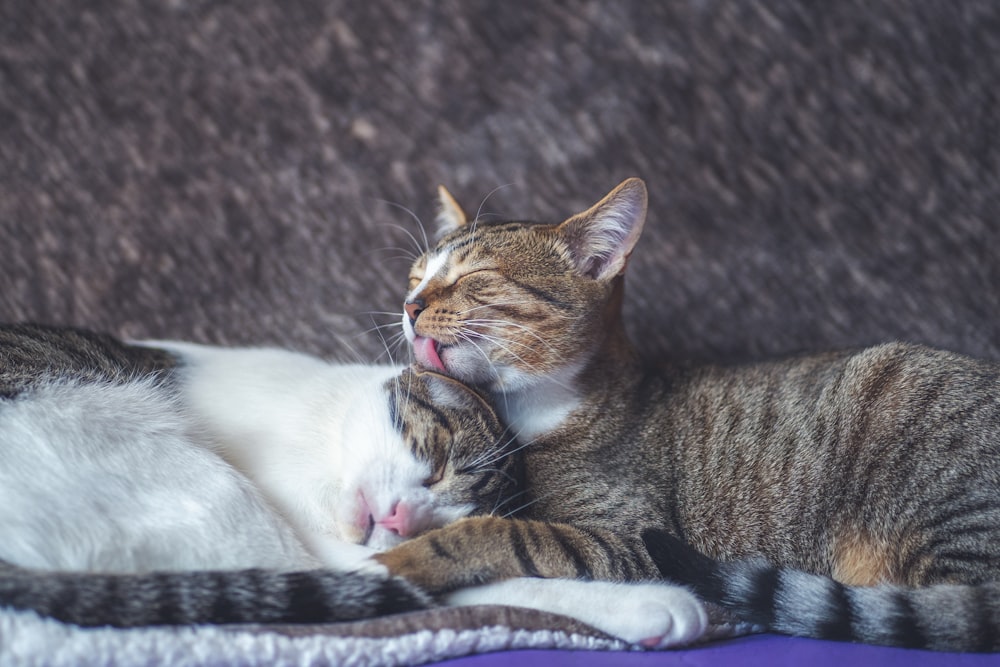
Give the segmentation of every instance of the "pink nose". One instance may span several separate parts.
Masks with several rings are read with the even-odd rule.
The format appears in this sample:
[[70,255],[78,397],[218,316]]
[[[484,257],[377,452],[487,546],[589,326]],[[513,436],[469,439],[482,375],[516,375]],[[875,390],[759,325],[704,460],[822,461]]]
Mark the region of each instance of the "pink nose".
[[408,302],[404,304],[404,310],[412,326],[423,311],[425,305],[423,299],[418,299],[412,302]]
[[378,520],[377,523],[386,529],[403,537],[408,537],[412,535],[414,531],[413,511],[408,505],[402,502],[397,502],[386,516]]

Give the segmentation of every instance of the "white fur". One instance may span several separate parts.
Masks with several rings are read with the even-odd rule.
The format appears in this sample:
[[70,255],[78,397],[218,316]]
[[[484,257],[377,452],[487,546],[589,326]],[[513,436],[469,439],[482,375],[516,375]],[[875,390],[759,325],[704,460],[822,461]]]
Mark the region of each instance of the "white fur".
[[496,396],[497,410],[521,442],[527,443],[561,426],[567,417],[580,407],[581,399],[574,385],[576,375],[583,363],[572,363],[542,378],[528,376],[511,367],[506,367],[501,371],[508,371],[507,375],[519,375],[505,380],[503,393]]
[[19,565],[47,569],[133,571],[175,569],[264,567],[287,568],[317,565],[284,523],[274,514],[253,486],[215,455],[198,446],[179,406],[146,380],[122,386],[58,384],[39,389],[30,400],[0,403],[0,558]]
[[663,648],[686,644],[702,636],[708,628],[708,616],[701,602],[684,588],[667,584],[627,584],[610,582],[521,578],[453,592],[447,599],[448,605],[463,606],[482,604],[501,604],[526,607],[574,617],[611,635],[648,648]]
[[[344,542],[359,543],[366,532],[367,513],[362,518],[362,495],[376,518],[387,515],[397,502],[403,501],[428,518],[428,526],[441,525],[458,517],[451,514],[436,517],[433,496],[422,484],[431,472],[428,463],[414,459],[391,424],[383,384],[402,370],[392,366],[330,364],[313,357],[279,349],[232,349],[164,342],[162,346],[182,358],[183,393],[197,421],[209,434],[220,455],[253,480],[314,553],[333,567],[355,563],[354,554],[343,564],[339,558]],[[367,545],[380,550],[398,544],[402,538],[376,524]],[[347,549],[361,556],[365,550]]]
[[[427,285],[447,264],[449,252],[443,252],[429,257],[425,269],[424,275],[419,283],[406,297],[407,301],[411,300],[423,290]],[[403,315],[404,329],[408,330],[411,343],[413,332],[409,324],[409,320],[405,313]]]
[[[398,536],[376,527],[367,547],[359,546],[358,495],[362,491],[372,510],[380,513],[400,498],[433,514],[432,525],[442,525],[468,512],[469,508],[434,508],[422,482],[430,470],[410,454],[390,424],[382,384],[400,371],[393,367],[330,364],[309,356],[274,349],[227,349],[180,343],[156,343],[180,356],[179,397],[173,397],[148,379],[121,385],[54,383],[21,400],[0,403],[0,559],[32,568],[129,572],[260,567],[290,569],[326,566],[342,569],[374,569],[368,555],[400,541]],[[700,636],[706,626],[704,611],[685,590],[665,585],[632,585],[556,580],[511,580],[455,593],[450,604],[510,604],[573,616],[610,634],[650,646],[668,646]]]

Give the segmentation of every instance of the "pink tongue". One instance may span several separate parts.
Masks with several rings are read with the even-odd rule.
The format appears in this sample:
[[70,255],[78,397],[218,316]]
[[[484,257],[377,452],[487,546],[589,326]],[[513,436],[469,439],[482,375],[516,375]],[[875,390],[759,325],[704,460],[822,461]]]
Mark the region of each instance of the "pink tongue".
[[418,363],[424,366],[444,372],[446,370],[438,354],[436,341],[430,338],[418,336],[414,338],[413,345],[414,354]]

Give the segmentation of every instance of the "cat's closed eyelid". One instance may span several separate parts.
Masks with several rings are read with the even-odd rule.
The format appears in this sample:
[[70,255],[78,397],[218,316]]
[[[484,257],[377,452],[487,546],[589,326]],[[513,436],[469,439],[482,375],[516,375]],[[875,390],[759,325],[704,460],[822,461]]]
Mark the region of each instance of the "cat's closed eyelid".
[[421,483],[426,488],[431,488],[441,482],[445,476],[445,467],[442,466],[437,469]]
[[477,269],[471,270],[461,274],[456,277],[453,284],[456,284],[468,278],[476,275],[480,275],[486,273],[495,273],[497,269],[491,268],[479,268]]

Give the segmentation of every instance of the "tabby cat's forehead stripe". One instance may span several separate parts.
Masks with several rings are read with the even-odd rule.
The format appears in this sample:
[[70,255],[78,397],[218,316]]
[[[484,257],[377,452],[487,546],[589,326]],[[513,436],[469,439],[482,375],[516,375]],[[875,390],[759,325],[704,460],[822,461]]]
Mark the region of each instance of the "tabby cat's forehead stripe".
[[479,249],[471,244],[467,247],[463,248],[452,248],[451,259],[452,263],[456,265],[460,265],[468,261],[471,256]]
[[484,237],[501,235],[511,232],[516,232],[528,228],[543,226],[543,223],[538,223],[522,221],[497,221],[495,222],[480,222],[473,226],[464,227],[451,236],[444,239],[443,243],[448,245],[468,242],[479,243]]
[[407,296],[407,301],[416,298],[426,287],[429,282],[447,265],[449,252],[445,251],[441,251],[433,254],[428,257],[423,277],[418,284]]
[[505,233],[519,231],[528,227],[540,226],[539,223],[513,222],[500,222],[487,225],[479,225],[475,230],[470,230],[460,237],[443,241],[442,247],[453,252],[467,248],[473,251],[479,251],[483,246],[483,238],[487,236],[502,237]]

